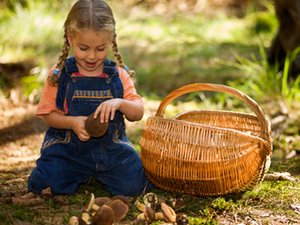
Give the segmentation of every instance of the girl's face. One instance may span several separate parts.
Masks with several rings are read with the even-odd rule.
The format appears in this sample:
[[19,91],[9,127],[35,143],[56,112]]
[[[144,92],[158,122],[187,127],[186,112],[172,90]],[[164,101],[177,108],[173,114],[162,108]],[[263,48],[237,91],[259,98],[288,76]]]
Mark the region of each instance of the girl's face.
[[74,32],[73,35],[68,35],[68,40],[70,44],[73,48],[74,55],[80,73],[86,76],[96,76],[102,74],[104,65],[104,60],[106,59],[108,51],[108,45],[98,33],[91,29],[88,29],[81,32]]

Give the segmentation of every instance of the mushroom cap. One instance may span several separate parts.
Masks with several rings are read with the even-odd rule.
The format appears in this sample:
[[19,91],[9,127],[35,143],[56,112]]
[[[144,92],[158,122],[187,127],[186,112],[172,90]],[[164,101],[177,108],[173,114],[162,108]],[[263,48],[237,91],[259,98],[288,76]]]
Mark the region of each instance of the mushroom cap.
[[85,120],[85,128],[88,134],[92,137],[99,137],[103,136],[106,132],[108,128],[108,122],[100,123],[100,112],[98,115],[96,119],[94,119],[94,113],[90,114],[92,115],[87,116],[89,117]]
[[175,223],[176,221],[176,214],[175,212],[171,207],[164,203],[161,203],[161,209],[163,214],[165,218],[168,222]]
[[110,206],[114,213],[114,217],[115,221],[120,221],[124,218],[125,218],[126,215],[129,209],[128,205],[127,205],[122,201],[118,199],[112,201],[109,203],[109,207]]
[[150,222],[154,222],[155,220],[155,213],[153,209],[146,205],[145,207],[144,216],[145,214],[145,219]]
[[86,210],[89,211],[91,210],[93,205],[94,205],[95,198],[93,193],[91,193],[89,198],[85,206]]
[[100,207],[106,203],[110,201],[111,200],[107,197],[97,197],[94,202],[94,204],[98,205]]
[[102,205],[96,212],[94,216],[92,218],[92,224],[95,225],[109,225],[113,224],[114,218],[114,213],[110,206],[104,205]]
[[184,207],[185,205],[185,203],[183,199],[181,198],[179,198],[175,200],[175,207],[174,205],[175,209],[180,209]]
[[122,202],[129,206],[129,201],[126,197],[121,195],[116,195],[118,196],[115,196],[111,199],[112,201],[118,199],[122,201],[124,201]]

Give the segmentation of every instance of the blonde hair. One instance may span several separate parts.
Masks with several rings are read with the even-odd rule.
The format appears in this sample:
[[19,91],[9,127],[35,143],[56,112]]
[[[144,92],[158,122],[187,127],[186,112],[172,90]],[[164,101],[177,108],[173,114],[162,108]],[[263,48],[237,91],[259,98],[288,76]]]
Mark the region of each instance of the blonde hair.
[[[115,22],[113,14],[111,9],[107,3],[101,0],[78,0],[73,6],[70,11],[64,24],[64,44],[58,59],[53,75],[48,77],[48,83],[52,86],[57,86],[58,82],[58,78],[57,74],[59,70],[62,70],[65,65],[70,49],[70,44],[68,40],[68,35],[74,34],[74,32],[79,32],[84,29],[92,29],[97,32],[100,32],[105,35],[109,45],[111,45],[114,56],[118,66],[124,68],[125,66],[122,60],[121,55],[118,50],[116,39],[117,36],[115,30]],[[135,72],[132,70],[128,71],[131,78]]]

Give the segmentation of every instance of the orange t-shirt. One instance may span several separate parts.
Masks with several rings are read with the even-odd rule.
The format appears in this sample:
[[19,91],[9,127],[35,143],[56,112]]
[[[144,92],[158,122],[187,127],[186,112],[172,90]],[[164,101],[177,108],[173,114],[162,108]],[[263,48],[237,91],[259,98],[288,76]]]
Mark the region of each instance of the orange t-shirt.
[[[57,86],[53,87],[48,84],[48,82],[46,82],[38,106],[36,113],[37,116],[43,118],[43,115],[48,114],[49,114],[54,111],[58,112],[62,114],[66,114],[67,112],[66,111],[58,110],[56,106],[56,100]],[[143,101],[140,95],[138,95],[134,86],[134,84],[132,80],[126,71],[120,67],[117,67],[118,72],[124,89],[124,99],[131,101],[141,103],[139,104],[143,105]],[[55,65],[50,71],[48,75],[51,76],[55,68]]]

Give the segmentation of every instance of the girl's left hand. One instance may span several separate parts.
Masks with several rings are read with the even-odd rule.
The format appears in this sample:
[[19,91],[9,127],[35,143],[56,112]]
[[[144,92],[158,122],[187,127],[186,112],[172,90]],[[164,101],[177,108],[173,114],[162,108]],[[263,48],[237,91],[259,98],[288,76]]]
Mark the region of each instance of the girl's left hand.
[[109,122],[109,120],[113,120],[115,115],[116,110],[120,110],[122,103],[123,99],[120,99],[116,98],[114,99],[113,99],[105,101],[98,106],[94,113],[94,118],[96,119],[98,114],[100,113],[100,123]]

